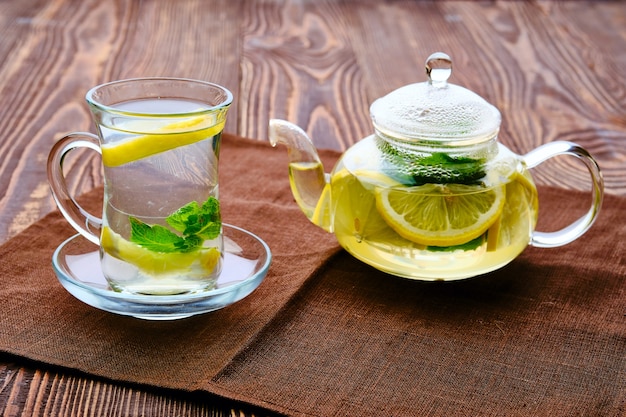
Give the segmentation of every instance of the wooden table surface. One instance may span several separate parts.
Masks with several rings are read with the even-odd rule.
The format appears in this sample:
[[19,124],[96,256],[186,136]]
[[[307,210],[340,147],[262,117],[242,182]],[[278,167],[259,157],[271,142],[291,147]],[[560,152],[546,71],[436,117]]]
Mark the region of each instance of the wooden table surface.
[[[114,0],[0,0],[0,244],[56,208],[46,185],[45,161],[53,142],[69,131],[94,130],[83,96],[90,87],[110,80],[146,76],[168,76],[203,79],[227,86],[235,96],[225,131],[265,141],[269,118],[285,118],[302,126],[320,147],[343,150],[372,132],[368,107],[373,100],[405,84],[425,81],[424,62],[433,51],[444,51],[453,58],[454,70],[450,81],[473,90],[500,109],[503,119],[500,140],[517,153],[524,153],[543,143],[561,139],[578,142],[595,156],[603,170],[607,193],[626,195],[626,3],[594,1],[558,2],[461,2],[289,0],[246,1],[242,0]],[[245,406],[175,393],[118,385],[0,354],[0,416],[51,415],[71,416],[94,415],[260,415]],[[559,158],[534,172],[537,183],[580,189],[590,187],[583,167],[575,158]],[[77,195],[102,183],[99,160],[91,154],[70,163],[71,189]]]

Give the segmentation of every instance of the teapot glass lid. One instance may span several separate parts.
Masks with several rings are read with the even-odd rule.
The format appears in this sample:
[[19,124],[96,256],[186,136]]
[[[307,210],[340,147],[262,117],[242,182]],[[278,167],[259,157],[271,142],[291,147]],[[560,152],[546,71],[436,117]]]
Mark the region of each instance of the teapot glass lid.
[[458,142],[465,144],[485,142],[495,137],[499,129],[501,118],[500,113],[496,108],[474,92],[447,82],[452,72],[452,61],[448,55],[440,52],[431,55],[427,60],[425,66],[429,81],[412,84],[400,88],[375,101],[369,109],[376,132],[381,135],[405,141],[426,141],[452,145]]

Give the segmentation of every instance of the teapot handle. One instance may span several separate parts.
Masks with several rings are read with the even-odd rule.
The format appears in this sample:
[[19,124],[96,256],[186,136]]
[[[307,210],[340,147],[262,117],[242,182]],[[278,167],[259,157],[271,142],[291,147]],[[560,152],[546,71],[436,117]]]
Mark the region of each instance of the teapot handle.
[[560,155],[571,155],[576,157],[583,161],[587,168],[590,174],[592,183],[592,195],[590,208],[586,214],[571,224],[560,230],[553,232],[545,232],[535,231],[532,236],[530,244],[537,247],[551,248],[561,246],[570,243],[582,235],[589,229],[596,219],[602,203],[604,186],[601,172],[597,163],[585,149],[574,143],[566,141],[557,141],[540,146],[523,156],[522,159],[528,168],[533,168],[545,161],[553,157]]

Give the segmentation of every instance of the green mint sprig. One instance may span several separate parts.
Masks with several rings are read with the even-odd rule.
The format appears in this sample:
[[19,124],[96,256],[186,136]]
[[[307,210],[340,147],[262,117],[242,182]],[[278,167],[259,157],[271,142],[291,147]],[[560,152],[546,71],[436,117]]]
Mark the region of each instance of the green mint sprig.
[[477,159],[466,156],[455,156],[442,152],[435,152],[425,155],[407,148],[400,147],[378,138],[376,143],[382,154],[383,166],[382,170],[388,175],[406,185],[418,186],[430,183],[439,184],[452,184],[479,185],[486,174],[485,169],[485,160]]
[[414,185],[423,185],[429,183],[440,183],[445,184],[452,183],[470,185],[476,185],[486,175],[484,168],[483,161],[467,157],[459,156],[451,156],[442,152],[435,152],[428,156],[415,160],[411,172],[413,179]]
[[189,203],[177,210],[166,218],[166,222],[175,230],[180,232],[182,236],[175,233],[166,227],[159,225],[149,225],[134,217],[130,217],[131,231],[130,241],[152,251],[164,253],[179,252],[183,253],[198,249],[204,241],[214,239],[219,236],[221,229],[221,218],[219,202],[215,197],[210,197],[201,205],[194,201]]

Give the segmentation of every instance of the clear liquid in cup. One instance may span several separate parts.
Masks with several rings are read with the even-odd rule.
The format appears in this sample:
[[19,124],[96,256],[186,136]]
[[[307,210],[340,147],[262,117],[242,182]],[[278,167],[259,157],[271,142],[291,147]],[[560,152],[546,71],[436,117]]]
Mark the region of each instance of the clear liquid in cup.
[[[207,106],[193,101],[165,99],[143,99],[119,104],[114,107],[125,112],[139,112],[152,115],[144,118],[111,119],[109,123],[102,122],[99,127],[103,138],[102,152],[105,177],[105,190],[103,224],[101,236],[101,255],[104,274],[113,290],[140,294],[163,295],[192,293],[213,289],[223,263],[223,246],[218,196],[218,155],[223,124],[215,125],[207,115],[191,114]],[[190,112],[190,117],[182,118],[158,117],[162,114]]]

